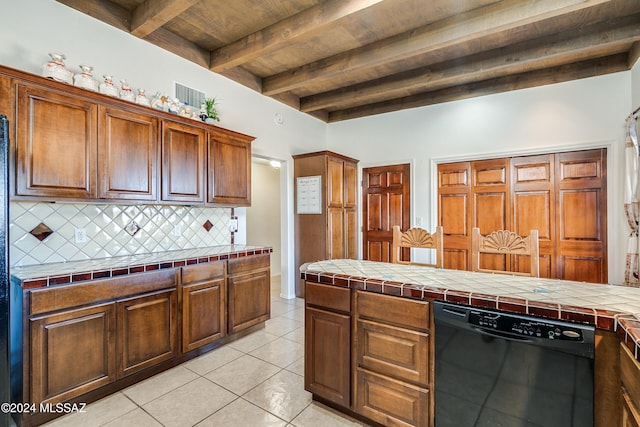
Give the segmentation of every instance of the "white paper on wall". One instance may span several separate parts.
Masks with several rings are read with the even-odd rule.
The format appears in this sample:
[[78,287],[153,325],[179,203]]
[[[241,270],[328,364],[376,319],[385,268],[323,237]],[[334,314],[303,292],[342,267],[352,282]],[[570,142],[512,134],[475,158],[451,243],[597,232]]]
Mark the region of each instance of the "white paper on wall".
[[305,177],[297,177],[297,214],[322,214],[322,209],[321,180],[321,176],[309,176]]

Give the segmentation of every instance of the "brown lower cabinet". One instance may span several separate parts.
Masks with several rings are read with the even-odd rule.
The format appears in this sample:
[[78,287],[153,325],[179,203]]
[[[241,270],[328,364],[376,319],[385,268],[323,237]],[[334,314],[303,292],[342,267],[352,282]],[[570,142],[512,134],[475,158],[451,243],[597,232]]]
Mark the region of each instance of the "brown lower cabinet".
[[428,302],[411,300],[332,286],[306,282],[305,337],[305,388],[319,398],[330,401],[360,416],[384,425],[422,426],[433,425],[433,363],[430,307]]
[[357,336],[355,354],[355,412],[384,425],[403,425],[420,426],[433,425],[432,337],[429,330],[431,325],[429,303],[422,301],[416,301],[362,291],[355,291],[355,328]]
[[621,386],[620,403],[621,401],[621,427],[640,427],[640,364],[622,342],[620,345],[620,364]]
[[177,355],[177,289],[173,288],[140,295],[117,301],[116,318],[117,325],[116,344],[116,349],[118,357],[118,377],[124,376],[172,358]]
[[316,395],[347,408],[351,408],[351,291],[347,289],[306,282],[305,297],[306,304],[305,311],[305,389]]
[[31,347],[32,351],[31,364],[31,402],[56,403],[110,383],[116,379],[115,327],[116,323],[116,315],[115,302],[68,310],[58,313],[35,317],[30,320]]
[[27,291],[30,339],[25,349],[25,362],[29,367],[30,375],[25,375],[25,389],[30,390],[27,401],[35,404],[62,402],[103,386],[123,377],[177,356],[177,291],[179,270],[169,269],[114,278],[97,280]]
[[[24,401],[34,404],[77,401],[91,395],[93,399],[105,395],[215,347],[214,342],[224,343],[227,336],[265,321],[270,317],[270,282],[269,253],[229,260],[154,271],[105,279],[100,279],[24,291],[25,335],[23,342],[24,377],[23,386]],[[25,414],[22,425],[36,425],[48,419]]]
[[228,301],[228,333],[234,333],[246,329],[261,322],[268,320],[270,316],[270,257],[266,254],[233,259],[228,261],[228,277],[227,281]]
[[225,275],[226,262],[222,261],[191,266],[182,268],[182,351],[186,352],[214,342],[226,335],[225,306],[226,308]]

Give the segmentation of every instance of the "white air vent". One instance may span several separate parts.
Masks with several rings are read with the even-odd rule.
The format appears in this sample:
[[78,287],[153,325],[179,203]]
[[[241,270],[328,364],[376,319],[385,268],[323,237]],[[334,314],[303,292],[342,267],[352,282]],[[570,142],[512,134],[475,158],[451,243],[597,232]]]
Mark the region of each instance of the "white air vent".
[[192,106],[196,108],[200,108],[201,104],[203,104],[206,97],[205,93],[192,88],[188,87],[177,82],[173,82],[175,83],[175,97],[179,99],[182,103],[186,103],[190,106]]

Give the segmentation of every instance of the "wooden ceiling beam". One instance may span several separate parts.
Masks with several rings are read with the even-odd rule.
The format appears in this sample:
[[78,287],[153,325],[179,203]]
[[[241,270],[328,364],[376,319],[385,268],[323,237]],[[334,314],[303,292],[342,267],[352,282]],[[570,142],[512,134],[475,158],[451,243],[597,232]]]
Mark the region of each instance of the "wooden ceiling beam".
[[321,33],[338,20],[362,11],[382,1],[383,0],[330,0],[312,7],[254,33],[246,36],[237,41],[222,47],[212,52],[210,68],[212,71],[221,72],[240,65],[284,46],[296,38]]
[[[525,2],[518,0],[507,0],[459,14],[427,26],[414,30],[349,51],[342,53],[282,73],[263,78],[263,94],[270,96],[277,93],[294,90],[316,79],[328,79],[347,72],[377,66],[394,61],[402,61],[415,56],[442,50],[483,37],[498,35],[523,26],[608,2],[610,0],[542,0],[534,2]],[[509,41],[496,39],[495,46],[487,46],[488,49],[500,46]]]
[[56,0],[59,2],[94,18],[121,30],[128,32],[130,28],[130,14],[127,10],[108,0]]
[[630,69],[633,67],[640,58],[640,41],[636,41],[632,46],[632,47],[629,52],[628,64]]
[[210,56],[210,52],[187,40],[163,28],[160,28],[147,36],[145,40],[167,51],[171,52],[196,64],[205,68],[208,67]]
[[130,32],[137,37],[144,38],[200,1],[201,0],[145,0],[139,6],[135,8],[131,14],[131,21]]
[[535,70],[606,56],[614,52],[628,51],[629,44],[640,41],[640,15],[635,15],[607,23],[607,29],[602,29],[603,25],[592,26],[597,28],[582,29],[515,45],[507,48],[485,53],[446,63],[414,70],[397,75],[320,94],[301,98],[301,111],[306,112],[325,109],[331,107],[346,108],[371,102],[407,96],[417,92],[431,91],[446,87]]
[[521,74],[507,76],[488,80],[410,96],[364,106],[330,112],[328,120],[329,123],[358,118],[407,109],[472,98],[487,95],[540,86],[619,72],[628,69],[626,52],[615,55]]

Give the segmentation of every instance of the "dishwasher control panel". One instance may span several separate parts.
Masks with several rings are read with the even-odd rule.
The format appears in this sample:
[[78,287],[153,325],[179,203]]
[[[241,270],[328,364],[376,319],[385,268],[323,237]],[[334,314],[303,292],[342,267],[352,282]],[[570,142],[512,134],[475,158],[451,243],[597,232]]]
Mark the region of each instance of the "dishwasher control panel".
[[583,339],[582,332],[579,328],[573,328],[567,325],[560,325],[536,319],[526,318],[521,318],[494,312],[477,311],[472,309],[469,312],[468,321],[470,324],[482,328],[524,337],[534,337],[540,339],[580,341]]

